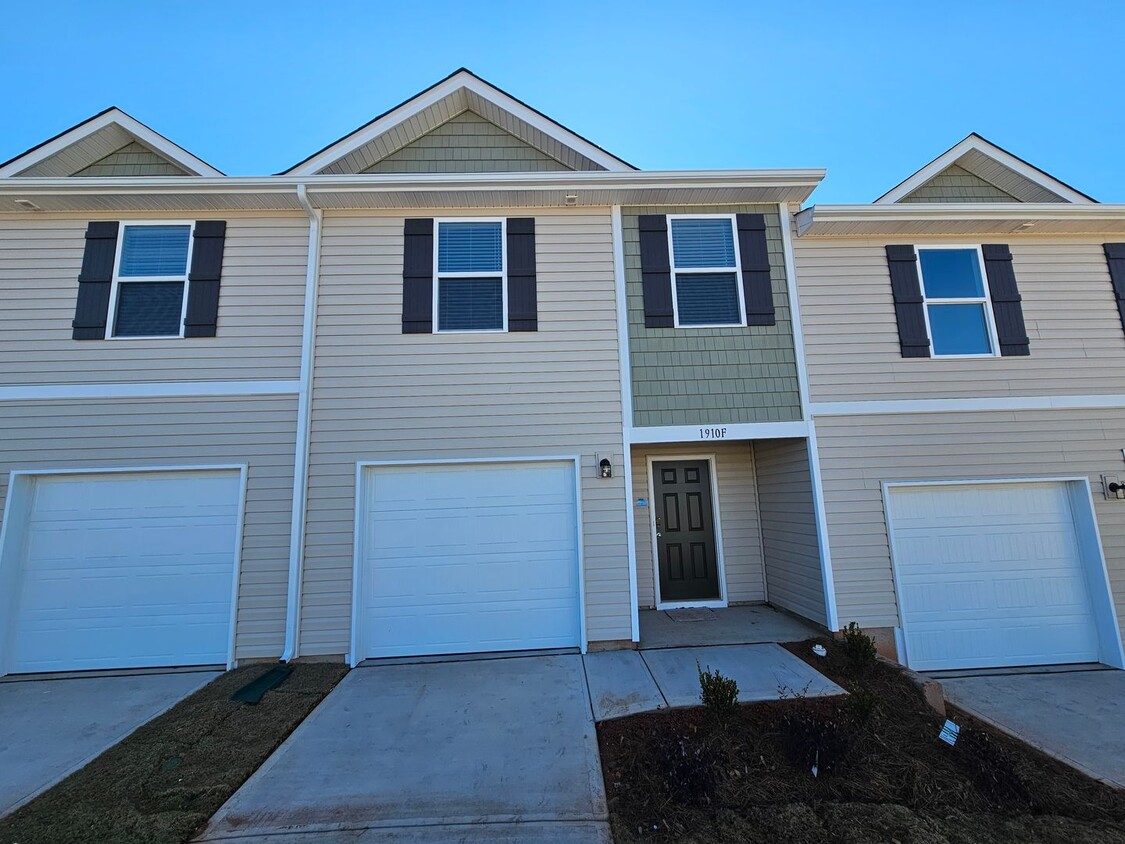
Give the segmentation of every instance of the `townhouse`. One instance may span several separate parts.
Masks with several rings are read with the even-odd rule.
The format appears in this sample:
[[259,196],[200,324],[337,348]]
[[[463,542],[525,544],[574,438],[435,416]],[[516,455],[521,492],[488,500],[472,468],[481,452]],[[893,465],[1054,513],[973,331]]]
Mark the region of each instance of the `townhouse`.
[[1125,291],[1112,236],[1125,241],[1125,210],[1092,201],[988,143],[973,137],[872,206],[803,206],[823,170],[643,172],[463,69],[276,176],[228,177],[114,108],[0,166],[0,492],[0,674],[306,658],[344,659],[530,649],[635,647],[642,610],[765,603],[834,630],[853,620],[876,631],[887,651],[919,668],[1094,661],[1121,665],[1122,517],[1114,478],[1122,456],[1117,360],[1125,349],[1115,290]]

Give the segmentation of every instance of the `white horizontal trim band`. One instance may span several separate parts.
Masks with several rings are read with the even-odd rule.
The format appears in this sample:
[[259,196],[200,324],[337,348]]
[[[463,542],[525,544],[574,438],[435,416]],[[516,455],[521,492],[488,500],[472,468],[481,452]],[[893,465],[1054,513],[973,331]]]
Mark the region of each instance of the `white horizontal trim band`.
[[809,410],[813,416],[847,416],[852,415],[998,411],[1031,410],[1120,409],[1125,409],[1125,395],[1106,395],[1044,396],[1029,396],[873,401],[835,402],[813,402]]
[[0,386],[0,401],[84,399],[153,398],[178,397],[288,395],[299,393],[300,382],[296,380],[265,381],[157,382],[127,384],[111,383],[11,386]]
[[696,425],[640,427],[634,427],[630,430],[628,440],[635,444],[674,442],[718,442],[728,440],[742,440],[788,438],[804,438],[808,436],[809,426],[804,420],[796,422],[764,423],[711,423]]

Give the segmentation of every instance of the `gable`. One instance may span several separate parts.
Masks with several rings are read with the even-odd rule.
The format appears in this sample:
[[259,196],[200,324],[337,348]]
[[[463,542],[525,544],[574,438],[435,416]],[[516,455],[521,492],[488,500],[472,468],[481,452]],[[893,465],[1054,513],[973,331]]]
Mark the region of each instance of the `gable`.
[[0,165],[0,177],[35,177],[44,178],[156,176],[221,176],[222,173],[117,108],[110,108]]
[[1019,200],[982,178],[955,164],[950,166],[899,201],[904,203],[919,202],[1015,202]]
[[562,171],[572,169],[472,111],[465,111],[411,143],[365,168],[361,173],[446,173]]
[[178,176],[189,175],[186,170],[156,153],[137,141],[132,141],[116,151],[70,175],[77,177],[118,176]]
[[1096,202],[1092,198],[978,135],[971,134],[876,200],[877,205],[903,202],[966,203],[1010,202],[1025,203],[1071,203],[1084,204]]
[[[537,171],[550,170],[595,171],[628,171],[637,169],[466,70],[462,69],[285,171],[286,175],[334,175],[372,173]],[[453,151],[443,154],[436,151],[447,146]],[[494,161],[490,168],[475,162]]]

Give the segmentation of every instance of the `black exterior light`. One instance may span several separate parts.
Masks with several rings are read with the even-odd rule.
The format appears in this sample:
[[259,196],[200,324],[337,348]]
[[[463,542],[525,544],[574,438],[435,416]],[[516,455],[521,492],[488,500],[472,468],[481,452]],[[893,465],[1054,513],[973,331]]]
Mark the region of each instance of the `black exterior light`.
[[603,458],[599,465],[600,477],[604,479],[608,479],[613,477],[613,472],[611,463],[608,458]]

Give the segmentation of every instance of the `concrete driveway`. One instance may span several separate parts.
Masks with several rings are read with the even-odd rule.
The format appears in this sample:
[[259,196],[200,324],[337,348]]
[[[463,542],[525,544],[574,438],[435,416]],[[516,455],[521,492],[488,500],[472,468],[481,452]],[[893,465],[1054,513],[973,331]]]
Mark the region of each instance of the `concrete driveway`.
[[1028,673],[941,679],[946,698],[959,707],[1097,778],[1125,787],[1125,698],[1125,670],[1102,670],[1053,673]]
[[277,844],[345,842],[544,842],[609,844],[611,840],[595,732],[581,656],[560,655],[369,667],[353,670],[277,751],[215,815],[199,841],[277,839]]
[[0,682],[0,817],[12,811],[77,770],[139,727],[218,676],[217,672],[181,673],[71,679],[39,679]]

